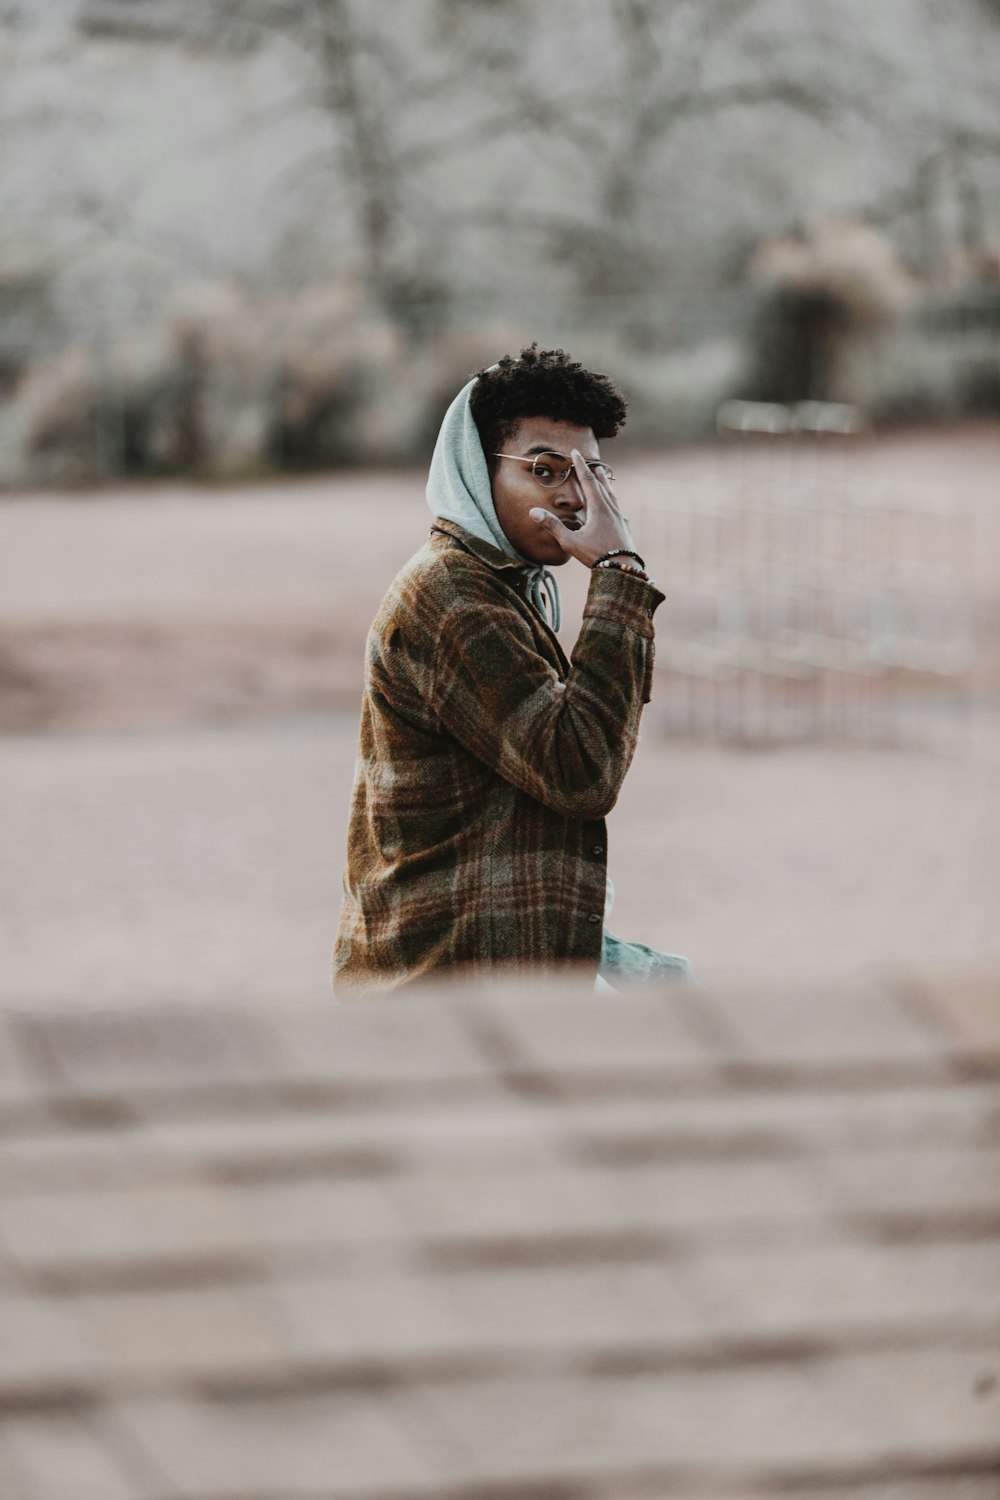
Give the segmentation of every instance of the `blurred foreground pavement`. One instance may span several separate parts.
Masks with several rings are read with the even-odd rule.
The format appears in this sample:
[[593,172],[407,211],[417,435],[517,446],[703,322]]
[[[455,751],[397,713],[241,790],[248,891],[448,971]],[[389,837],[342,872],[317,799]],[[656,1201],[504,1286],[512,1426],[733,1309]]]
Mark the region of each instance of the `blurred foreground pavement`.
[[600,999],[568,987],[453,989],[366,1004],[301,1006],[282,993],[271,1006],[9,1009],[0,1016],[0,1491],[9,1500],[636,1500],[774,1495],[849,1500],[996,1500],[1000,1470],[1000,973],[983,970],[941,982],[914,972],[894,984],[719,992],[686,988]]

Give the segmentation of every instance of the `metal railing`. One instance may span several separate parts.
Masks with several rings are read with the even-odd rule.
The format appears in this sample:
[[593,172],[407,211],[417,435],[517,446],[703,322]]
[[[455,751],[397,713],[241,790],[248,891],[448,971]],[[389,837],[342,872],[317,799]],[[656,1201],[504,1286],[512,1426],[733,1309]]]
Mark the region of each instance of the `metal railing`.
[[761,435],[752,454],[742,450],[701,479],[643,484],[641,472],[634,477],[630,499],[650,569],[667,596],[657,618],[656,672],[658,683],[650,718],[667,732],[758,743],[824,739],[898,740],[914,714],[967,700],[975,654],[971,516],[954,494],[935,485],[863,479],[843,462],[842,436],[828,446],[795,451],[793,432],[859,433],[863,424],[850,408],[823,410],[823,403],[807,403],[808,410],[730,402],[720,412],[720,429]]

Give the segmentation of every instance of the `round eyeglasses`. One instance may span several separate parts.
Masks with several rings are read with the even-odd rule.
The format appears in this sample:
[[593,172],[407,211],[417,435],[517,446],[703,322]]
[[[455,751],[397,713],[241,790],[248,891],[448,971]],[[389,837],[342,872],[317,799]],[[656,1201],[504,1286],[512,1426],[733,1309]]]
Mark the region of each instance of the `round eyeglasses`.
[[[553,488],[563,483],[573,471],[573,460],[562,454],[552,451],[528,456],[497,453],[492,456],[503,458],[511,458],[523,463],[529,464],[534,478],[543,488]],[[600,460],[589,460],[587,466],[595,477],[607,484],[613,483],[614,477],[613,470]]]

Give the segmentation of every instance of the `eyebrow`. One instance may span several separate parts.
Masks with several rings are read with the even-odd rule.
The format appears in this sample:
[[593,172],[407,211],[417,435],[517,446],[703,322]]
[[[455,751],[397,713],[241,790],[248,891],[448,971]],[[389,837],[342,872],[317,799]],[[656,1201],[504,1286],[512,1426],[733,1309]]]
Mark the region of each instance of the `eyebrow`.
[[[570,461],[570,456],[563,453],[547,445],[538,444],[529,448],[522,456],[526,457],[535,456],[545,453]],[[596,458],[585,459],[587,463],[600,462],[600,457]]]

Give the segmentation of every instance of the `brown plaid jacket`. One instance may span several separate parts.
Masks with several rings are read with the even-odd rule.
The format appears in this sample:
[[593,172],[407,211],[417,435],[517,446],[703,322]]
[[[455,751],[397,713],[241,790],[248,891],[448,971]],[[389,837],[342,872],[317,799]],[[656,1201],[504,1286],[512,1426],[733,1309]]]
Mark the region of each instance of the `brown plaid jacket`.
[[394,579],[369,632],[358,758],[351,807],[341,918],[334,958],[335,989],[392,988],[443,966],[470,964],[480,968],[579,961],[596,970],[601,950],[606,873],[606,815],[614,805],[636,746],[642,706],[649,699],[653,654],[653,613],[664,596],[651,584],[611,569],[593,572],[580,635],[569,663],[556,637],[526,598],[520,565],[453,522],[438,519],[430,539]]

